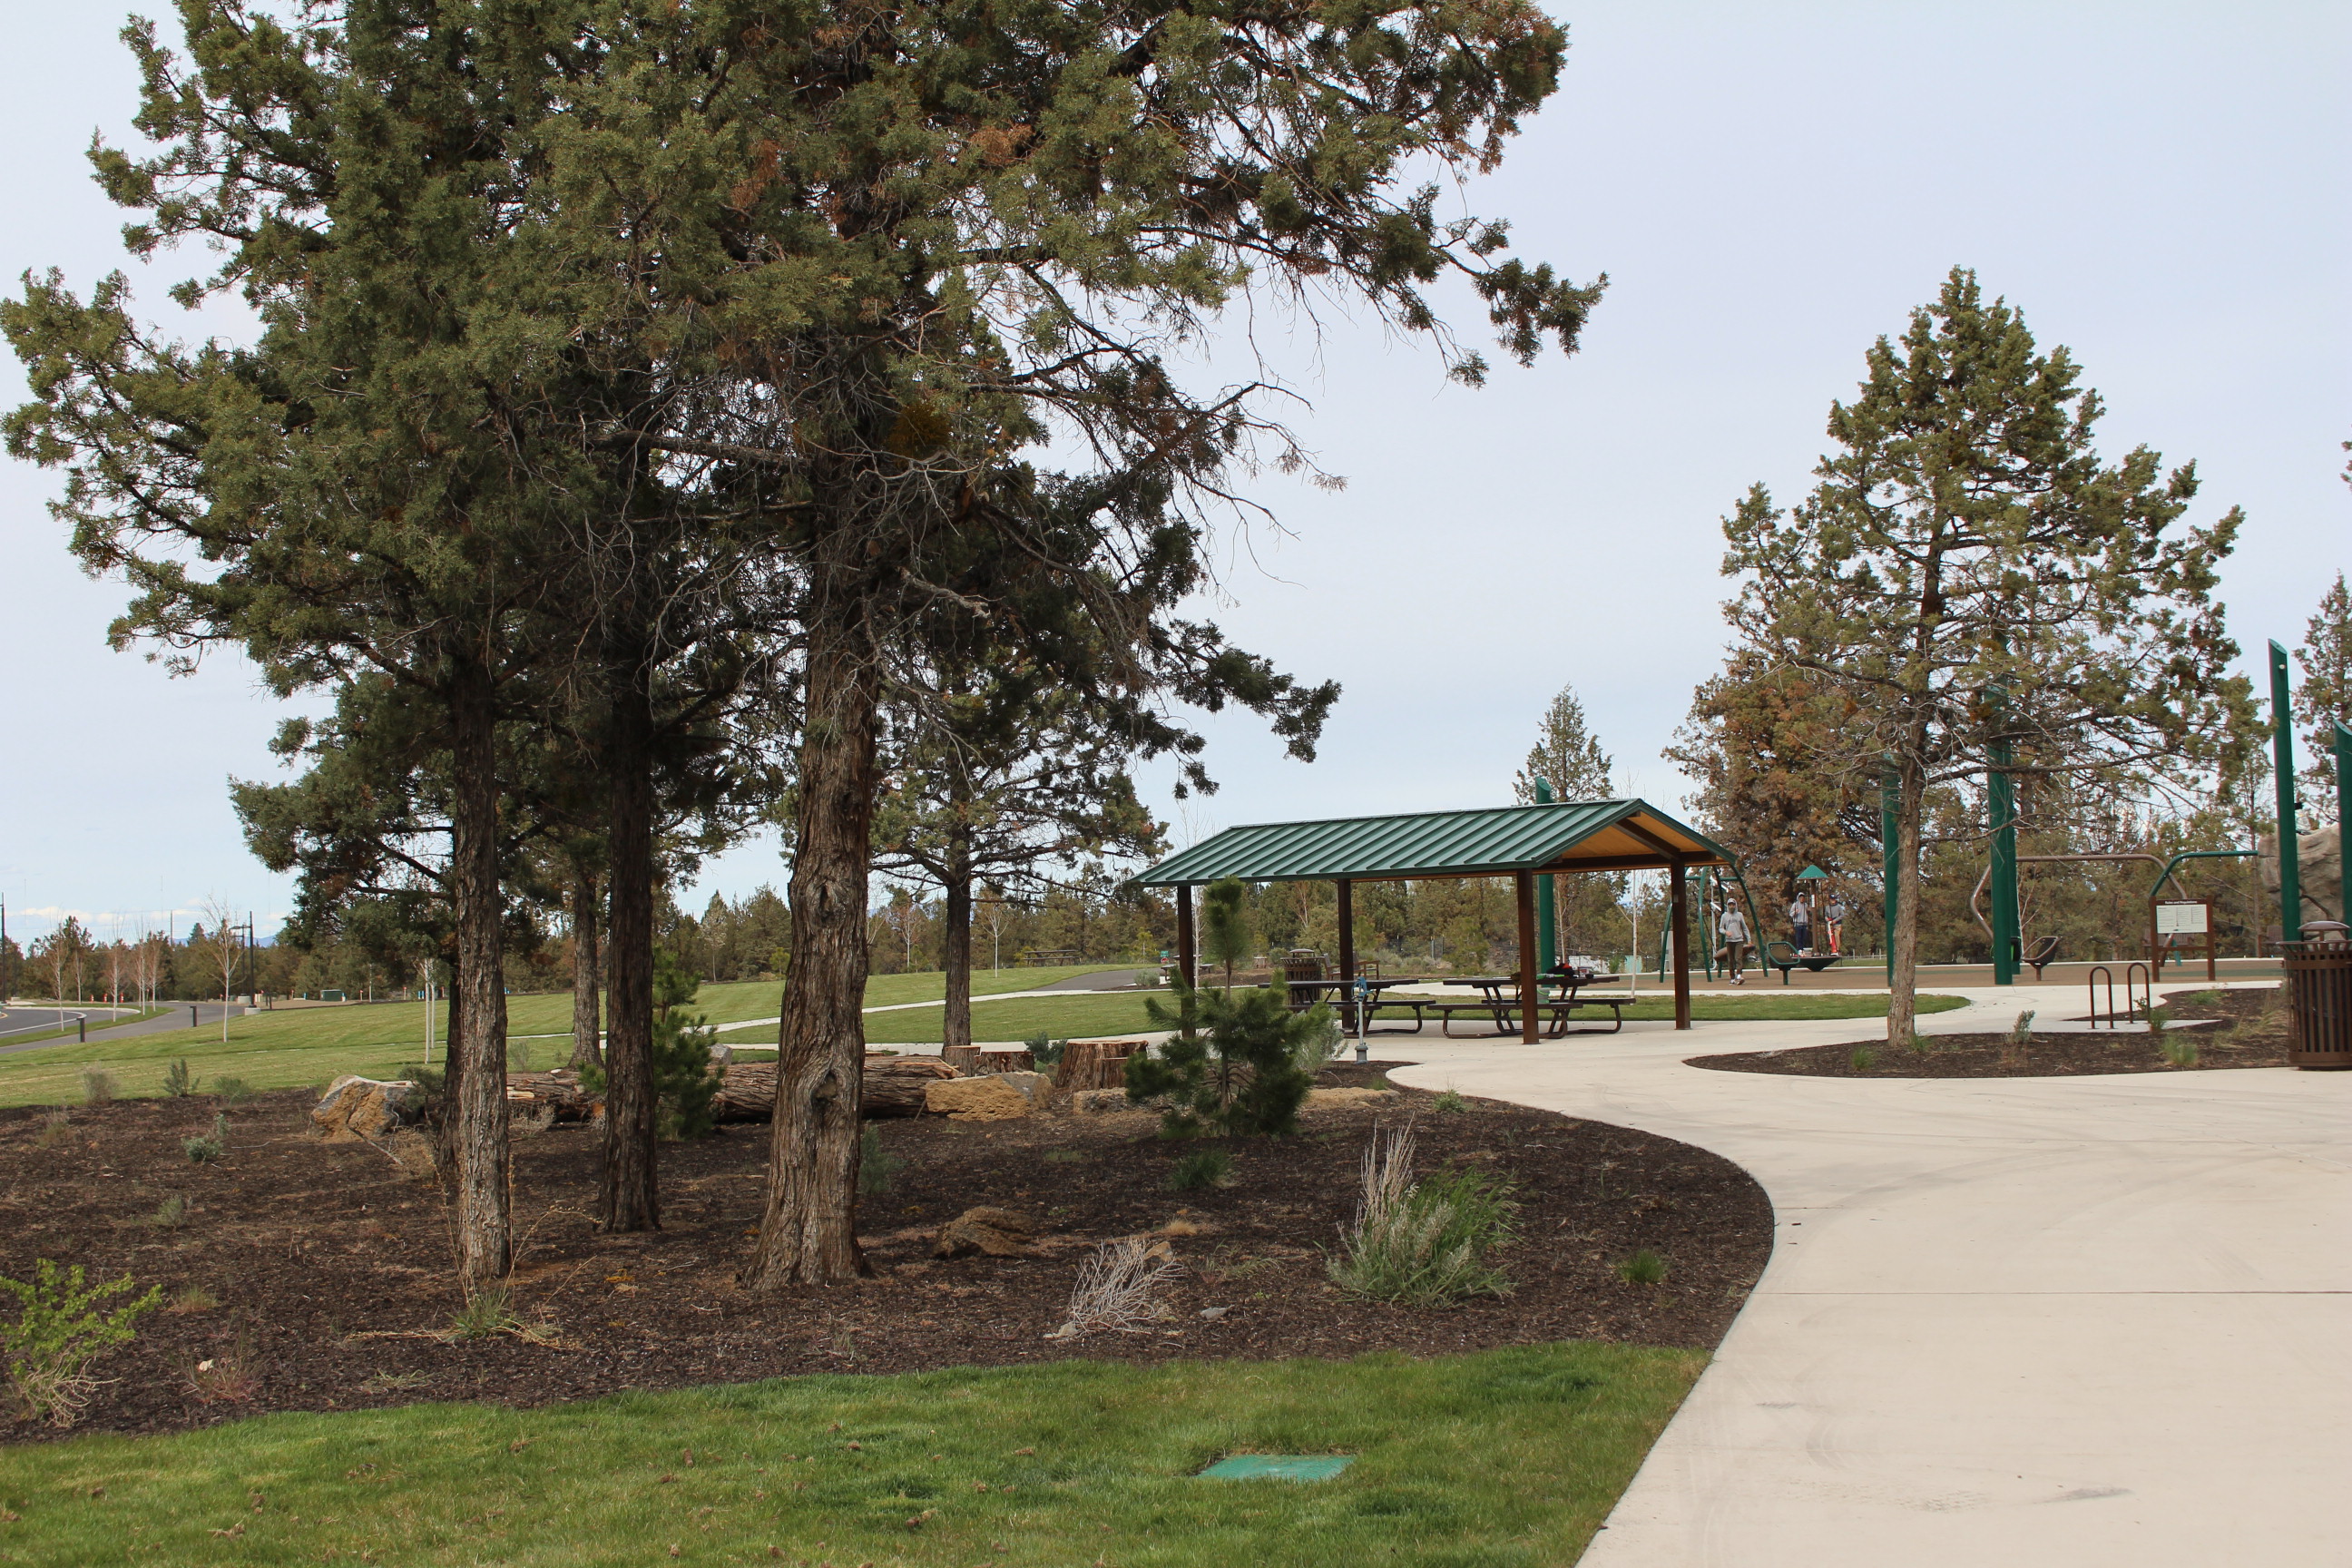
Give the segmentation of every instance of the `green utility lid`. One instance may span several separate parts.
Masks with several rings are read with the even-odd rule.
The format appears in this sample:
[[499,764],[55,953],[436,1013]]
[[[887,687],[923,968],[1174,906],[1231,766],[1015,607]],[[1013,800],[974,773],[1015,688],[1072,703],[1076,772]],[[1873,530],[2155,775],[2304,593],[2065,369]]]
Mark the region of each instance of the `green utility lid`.
[[1297,1456],[1243,1454],[1226,1457],[1200,1472],[1201,1479],[1278,1479],[1302,1482],[1333,1479],[1352,1463],[1354,1456]]

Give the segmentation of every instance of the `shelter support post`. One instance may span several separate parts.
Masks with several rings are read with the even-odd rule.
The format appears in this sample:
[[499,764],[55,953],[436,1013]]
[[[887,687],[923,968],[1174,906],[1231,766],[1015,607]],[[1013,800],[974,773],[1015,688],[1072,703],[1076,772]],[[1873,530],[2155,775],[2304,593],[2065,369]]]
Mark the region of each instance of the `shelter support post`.
[[1523,1043],[1533,1044],[1538,1041],[1539,1026],[1538,955],[1536,940],[1535,877],[1525,871],[1514,873],[1518,933],[1517,968]]
[[1349,879],[1335,880],[1337,910],[1339,978],[1347,983],[1339,1008],[1343,1028],[1353,1035],[1361,1033],[1360,1022],[1356,1016],[1353,983],[1358,974],[1352,900],[1352,881]]
[[1990,879],[1991,910],[1993,980],[1996,985],[2014,984],[2022,952],[2017,869],[2018,860],[2013,779],[2006,765],[2011,761],[2010,742],[2004,739],[1993,742],[1988,782],[1990,826],[1992,830]]
[[[1556,879],[1551,874],[1539,876],[1537,888],[1538,948],[1538,967],[1547,973],[1555,968],[1558,959]],[[1548,780],[1537,778],[1534,788],[1537,804],[1549,804],[1554,798]]]
[[1177,971],[1181,984],[1187,989],[1196,986],[1196,944],[1192,889],[1191,884],[1178,884],[1172,889],[1175,899],[1177,953]]
[[1691,1026],[1690,1005],[1689,931],[1686,868],[1682,858],[1672,858],[1669,870],[1670,912],[1674,974],[1675,1029],[1688,1030]]

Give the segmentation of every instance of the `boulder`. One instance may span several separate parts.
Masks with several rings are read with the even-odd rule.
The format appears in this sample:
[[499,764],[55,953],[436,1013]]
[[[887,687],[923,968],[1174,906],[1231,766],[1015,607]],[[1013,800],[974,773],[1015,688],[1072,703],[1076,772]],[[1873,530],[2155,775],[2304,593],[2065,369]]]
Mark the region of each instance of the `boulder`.
[[[2338,826],[2331,825],[2298,837],[2299,886],[2305,920],[2341,921],[2341,863]],[[2274,837],[2257,839],[2262,881],[2270,904],[2263,913],[2264,925],[2277,923],[2280,886],[2277,844]]]
[[329,1142],[376,1141],[404,1125],[422,1099],[421,1086],[407,1080],[374,1080],[349,1074],[333,1081],[310,1115],[321,1136]]
[[1033,1096],[1005,1080],[1012,1075],[991,1075],[975,1078],[934,1080],[924,1087],[924,1109],[928,1113],[947,1115],[950,1120],[974,1121],[1018,1119],[1033,1113]]
[[1028,1243],[1035,1229],[1034,1221],[1018,1212],[992,1207],[973,1207],[942,1227],[932,1251],[936,1258],[950,1258],[977,1255],[994,1257],[1027,1257]]

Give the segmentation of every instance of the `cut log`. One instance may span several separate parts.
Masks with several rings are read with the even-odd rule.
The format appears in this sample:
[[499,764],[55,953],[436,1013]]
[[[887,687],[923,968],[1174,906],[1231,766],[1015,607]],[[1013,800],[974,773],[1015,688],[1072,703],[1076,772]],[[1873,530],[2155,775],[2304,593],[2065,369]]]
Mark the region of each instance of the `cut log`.
[[601,1103],[601,1098],[588,1093],[581,1087],[577,1071],[569,1068],[542,1072],[510,1073],[508,1078],[506,1096],[511,1111],[551,1112],[555,1122],[583,1121],[592,1119]]
[[1024,1048],[980,1049],[976,1066],[963,1070],[980,1074],[997,1074],[1032,1071],[1035,1069],[1033,1053]]
[[1073,1039],[1066,1042],[1061,1060],[1055,1071],[1055,1088],[1064,1094],[1085,1090],[1124,1088],[1124,1060],[1137,1047],[1132,1041]]
[[980,1071],[982,1052],[978,1046],[944,1046],[941,1055],[942,1059],[962,1075],[969,1076]]
[[[926,1056],[868,1056],[865,1058],[860,1114],[868,1119],[915,1116],[924,1110],[924,1089],[928,1083],[961,1076],[941,1059]],[[773,1115],[777,1068],[772,1064],[738,1064],[726,1069],[713,1108],[715,1119],[721,1122],[768,1121]]]

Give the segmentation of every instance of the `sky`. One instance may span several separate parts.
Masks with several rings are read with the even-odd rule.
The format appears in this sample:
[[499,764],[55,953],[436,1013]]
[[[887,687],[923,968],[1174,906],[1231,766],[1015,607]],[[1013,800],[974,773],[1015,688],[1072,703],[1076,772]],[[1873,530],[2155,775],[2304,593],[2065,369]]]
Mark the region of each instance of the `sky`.
[[[2341,5],[1703,4],[1631,0],[1554,7],[1572,42],[1561,89],[1490,175],[1448,195],[1465,210],[1510,218],[1519,253],[1609,285],[1578,353],[1522,369],[1500,358],[1485,389],[1450,384],[1433,349],[1345,314],[1236,313],[1203,357],[1202,378],[1269,371],[1298,395],[1292,426],[1344,489],[1328,493],[1269,472],[1247,488],[1273,513],[1216,538],[1217,589],[1201,607],[1239,645],[1345,690],[1312,766],[1293,763],[1247,714],[1205,721],[1215,795],[1177,804],[1164,769],[1147,773],[1147,797],[1184,843],[1232,824],[1504,803],[1552,694],[1573,684],[1626,792],[1672,808],[1686,785],[1660,753],[1724,651],[1721,518],[1755,481],[1791,502],[1808,488],[1831,401],[1853,394],[1866,351],[1962,264],[2021,310],[2044,347],[2067,344],[2107,405],[2100,445],[2113,458],[2143,444],[2199,470],[2199,523],[2242,505],[2248,521],[2221,590],[2251,675],[2269,637],[2294,645],[2333,574],[2352,566],[2352,495],[2339,479],[2352,431],[2351,8]],[[82,576],[45,510],[56,476],[0,459],[0,892],[20,941],[72,910],[87,921],[173,910],[181,929],[208,897],[254,910],[267,931],[292,892],[249,857],[226,801],[226,780],[276,776],[266,742],[288,711],[231,656],[184,679],[105,643],[124,589]],[[126,142],[135,79],[110,7],[3,1],[13,47],[0,60],[1,279],[57,266],[80,289],[119,266],[121,215],[90,185],[81,155],[94,131]],[[773,842],[750,842],[708,865],[685,904],[785,880]],[[162,296],[202,255],[129,269],[145,309],[182,336],[238,328],[228,311],[191,322]],[[1448,300],[1465,342],[1484,339],[1475,301]],[[0,404],[24,397],[14,359],[0,364]]]

